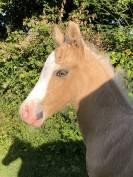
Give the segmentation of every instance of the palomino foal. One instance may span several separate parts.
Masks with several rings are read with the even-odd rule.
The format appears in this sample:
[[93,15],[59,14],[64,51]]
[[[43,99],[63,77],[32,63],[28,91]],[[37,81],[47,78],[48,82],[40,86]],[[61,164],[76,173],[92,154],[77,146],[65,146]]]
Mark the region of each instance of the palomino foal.
[[39,80],[31,92],[23,103],[20,110],[21,116],[24,121],[34,126],[41,126],[46,119],[53,114],[69,103],[73,103],[77,108],[77,113],[79,125],[83,136],[86,147],[86,159],[87,169],[89,177],[133,177],[133,111],[114,80],[115,76],[113,71],[109,64],[102,59],[90,48],[86,45],[81,36],[80,30],[77,24],[70,22],[66,31],[66,38],[62,33],[58,27],[56,26],[54,30],[54,37],[59,46],[49,56],[42,70]]

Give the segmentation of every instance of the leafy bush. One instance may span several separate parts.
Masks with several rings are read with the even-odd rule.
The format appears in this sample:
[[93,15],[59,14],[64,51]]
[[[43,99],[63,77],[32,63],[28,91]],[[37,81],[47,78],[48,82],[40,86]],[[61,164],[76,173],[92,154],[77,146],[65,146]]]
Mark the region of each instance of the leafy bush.
[[[15,34],[16,33],[11,33],[8,39],[6,44],[5,51],[1,52],[1,58],[0,62],[1,66],[0,71],[0,82],[2,83],[0,86],[0,94],[5,102],[6,103],[17,103],[21,100],[24,99],[25,96],[33,85],[34,85],[38,78],[38,76],[41,70],[46,58],[53,48],[54,44],[50,34],[51,31],[49,26],[47,25],[41,25],[39,26],[33,27],[31,32],[26,36],[24,36],[19,32]],[[13,45],[12,42],[12,38],[13,40]]]

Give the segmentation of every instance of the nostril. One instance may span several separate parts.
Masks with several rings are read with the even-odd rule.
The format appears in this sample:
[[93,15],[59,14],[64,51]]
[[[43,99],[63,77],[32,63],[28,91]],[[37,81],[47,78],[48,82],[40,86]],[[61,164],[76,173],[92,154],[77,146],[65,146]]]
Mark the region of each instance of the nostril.
[[36,115],[38,120],[43,118],[43,112],[38,112]]

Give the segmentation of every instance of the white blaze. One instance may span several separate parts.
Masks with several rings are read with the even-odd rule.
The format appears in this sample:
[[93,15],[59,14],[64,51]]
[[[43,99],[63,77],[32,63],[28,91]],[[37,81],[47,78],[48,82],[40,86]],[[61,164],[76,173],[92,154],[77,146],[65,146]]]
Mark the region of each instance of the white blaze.
[[36,100],[34,101],[40,102],[44,99],[46,94],[49,82],[54,71],[58,69],[60,67],[58,66],[60,65],[56,64],[55,59],[55,52],[53,51],[48,57],[43,68],[41,72],[40,77],[38,81],[35,86],[26,99],[27,101]]

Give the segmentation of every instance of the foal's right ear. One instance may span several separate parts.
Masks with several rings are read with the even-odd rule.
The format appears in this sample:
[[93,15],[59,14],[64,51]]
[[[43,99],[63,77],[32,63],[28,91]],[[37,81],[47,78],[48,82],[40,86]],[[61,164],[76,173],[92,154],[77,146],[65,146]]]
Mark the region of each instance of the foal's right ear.
[[55,40],[58,45],[62,45],[64,42],[64,35],[57,25],[55,25],[53,31],[53,36]]

